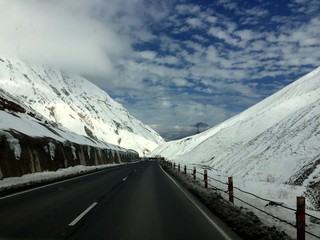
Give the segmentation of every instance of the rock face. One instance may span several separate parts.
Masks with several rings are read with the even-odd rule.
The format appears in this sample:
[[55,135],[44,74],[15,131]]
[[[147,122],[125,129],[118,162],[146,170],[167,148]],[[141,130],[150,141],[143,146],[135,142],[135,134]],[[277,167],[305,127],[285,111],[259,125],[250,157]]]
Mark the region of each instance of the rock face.
[[96,165],[112,163],[128,162],[138,159],[139,155],[135,150],[130,150],[94,139],[73,133],[42,116],[27,106],[18,102],[5,92],[0,91],[0,179],[8,177],[20,176],[24,174],[45,171],[53,171],[71,166],[80,165]]
[[130,115],[128,111],[121,105],[113,100],[108,94],[90,82],[80,76],[70,75],[62,71],[45,69],[41,67],[32,67],[16,59],[9,59],[0,57],[0,89],[4,92],[11,95],[11,97],[19,103],[26,105],[29,109],[33,109],[35,113],[44,117],[48,120],[66,128],[75,133],[97,140],[106,142],[126,148],[135,150],[142,156],[153,150],[165,141],[155,131]]
[[[61,168],[66,168],[71,166],[80,165],[90,166],[113,163],[129,162],[138,158],[139,156],[137,152],[130,151],[101,148],[69,142],[70,141],[60,142],[54,139],[48,138],[35,138],[13,132],[6,132],[0,139],[0,153],[1,157],[0,162],[0,179],[7,177],[20,176],[30,173],[46,171],[55,171]],[[19,146],[12,147],[12,135]]]

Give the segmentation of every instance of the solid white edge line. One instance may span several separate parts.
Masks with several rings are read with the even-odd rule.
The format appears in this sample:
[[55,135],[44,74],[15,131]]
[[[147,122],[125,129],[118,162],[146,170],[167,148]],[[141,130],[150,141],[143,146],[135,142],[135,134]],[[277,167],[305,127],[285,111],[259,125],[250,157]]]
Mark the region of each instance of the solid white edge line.
[[160,166],[160,167],[162,170],[168,177],[183,193],[194,205],[201,213],[215,228],[226,240],[232,240],[215,222],[202,210],[194,200],[187,195],[187,194],[178,184],[169,174],[164,171],[161,165]]
[[70,223],[69,222],[68,226],[74,226],[78,222],[92,209],[99,203],[97,202],[95,202],[91,205],[83,212],[76,218]]

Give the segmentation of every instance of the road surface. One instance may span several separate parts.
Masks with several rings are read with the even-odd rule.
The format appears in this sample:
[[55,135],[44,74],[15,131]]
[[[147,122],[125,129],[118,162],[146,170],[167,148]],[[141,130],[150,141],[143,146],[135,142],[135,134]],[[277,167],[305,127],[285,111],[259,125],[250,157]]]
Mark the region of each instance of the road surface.
[[224,239],[240,239],[226,227],[193,197],[163,171],[158,162],[154,161],[145,161],[110,169],[30,190],[20,193],[0,198],[0,239],[128,239],[132,240],[157,239],[172,239],[176,240],[183,239],[213,239],[217,240]]

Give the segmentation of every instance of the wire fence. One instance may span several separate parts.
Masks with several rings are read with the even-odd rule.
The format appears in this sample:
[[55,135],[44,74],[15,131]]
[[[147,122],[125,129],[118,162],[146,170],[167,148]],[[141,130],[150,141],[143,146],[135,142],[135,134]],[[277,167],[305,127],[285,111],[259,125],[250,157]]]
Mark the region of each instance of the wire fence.
[[215,181],[228,186],[228,183],[221,181],[217,179],[213,178],[209,176],[208,177],[208,178]]
[[[233,194],[233,188],[239,191],[242,193],[258,199],[267,202],[266,206],[270,205],[271,206],[275,206],[283,208],[292,212],[296,215],[296,219],[298,218],[297,215],[298,215],[297,210],[288,206],[284,205],[284,203],[279,202],[259,196],[253,193],[244,190],[238,187],[234,187],[232,183],[232,198],[233,198],[249,206],[254,209],[263,213],[275,219],[292,227],[297,228],[297,222],[295,224],[281,218],[254,205],[249,202],[244,200]],[[195,170],[197,168],[189,168],[186,166],[184,166],[184,173],[187,174],[189,170],[196,180],[205,181],[208,179],[221,184],[228,187],[227,189],[223,189],[214,185],[209,182],[205,183],[205,186],[209,186],[211,190],[224,193],[226,194],[230,193],[230,183],[222,181],[211,176],[207,176],[207,171],[211,169],[205,166],[200,167],[205,168],[203,173]],[[308,213],[304,212],[305,216],[307,216],[316,220],[320,221],[320,218],[317,217]],[[306,233],[316,238],[320,239],[320,237],[313,233],[309,231],[305,230],[305,234]],[[180,169],[180,163],[178,168],[175,164],[175,167],[177,170]],[[202,178],[196,177],[198,176],[202,176]]]

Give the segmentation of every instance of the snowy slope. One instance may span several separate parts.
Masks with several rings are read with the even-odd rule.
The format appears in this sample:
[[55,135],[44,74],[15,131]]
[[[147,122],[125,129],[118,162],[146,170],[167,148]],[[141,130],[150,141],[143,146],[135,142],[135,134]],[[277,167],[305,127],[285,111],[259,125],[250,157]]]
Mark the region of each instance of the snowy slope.
[[157,133],[150,128],[131,116],[123,106],[119,104],[109,97],[106,93],[90,82],[79,76],[69,75],[63,72],[56,70],[49,70],[39,67],[31,67],[16,59],[7,59],[2,57],[0,60],[0,89],[11,94],[14,99],[25,104],[48,119],[78,134],[86,136],[113,144],[129,149],[134,149],[142,155],[151,151],[164,141]]
[[71,166],[80,165],[89,166],[114,163],[130,162],[139,156],[137,152],[104,142],[71,132],[66,128],[57,124],[42,116],[22,103],[18,102],[11,96],[0,89],[0,179],[14,177],[19,177],[25,174],[47,171],[56,171],[61,168],[67,168]]
[[6,135],[6,138],[11,139],[11,148],[14,148],[16,153],[20,151],[19,141],[12,136],[11,132],[18,134],[23,134],[35,138],[50,138],[62,142],[68,141],[77,144],[109,149],[113,150],[126,152],[128,150],[124,148],[101,141],[88,138],[88,137],[76,134],[70,131],[66,128],[58,125],[42,116],[25,105],[16,101],[10,94],[3,92],[0,88],[0,136]]
[[320,168],[316,166],[320,164],[320,67],[266,99],[236,116],[200,134],[180,140],[166,143],[157,148],[152,154],[159,155],[184,164],[202,164],[211,166],[220,173],[253,180],[286,183],[307,184],[312,176],[314,182],[320,179]]

